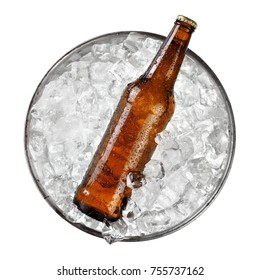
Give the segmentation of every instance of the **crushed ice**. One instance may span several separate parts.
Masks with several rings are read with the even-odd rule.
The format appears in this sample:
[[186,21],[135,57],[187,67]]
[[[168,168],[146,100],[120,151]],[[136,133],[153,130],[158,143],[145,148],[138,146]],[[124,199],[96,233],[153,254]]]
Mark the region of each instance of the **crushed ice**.
[[108,37],[106,42],[94,44],[78,53],[71,54],[64,62],[51,72],[51,77],[39,91],[30,109],[28,125],[28,140],[27,144],[30,163],[41,188],[45,190],[57,206],[65,215],[70,222],[77,223],[100,232],[109,243],[125,239],[158,233],[179,225],[194,214],[205,205],[219,185],[225,173],[230,147],[230,121],[222,95],[215,83],[201,65],[186,55],[175,88],[176,109],[174,116],[165,130],[155,138],[158,146],[151,160],[144,169],[145,180],[138,174],[129,174],[129,181],[133,188],[133,195],[123,212],[123,218],[116,222],[98,222],[88,217],[76,209],[73,204],[73,195],[98,145],[116,106],[121,93],[125,86],[144,72],[160,46],[162,42],[138,33],[131,33],[127,36]]

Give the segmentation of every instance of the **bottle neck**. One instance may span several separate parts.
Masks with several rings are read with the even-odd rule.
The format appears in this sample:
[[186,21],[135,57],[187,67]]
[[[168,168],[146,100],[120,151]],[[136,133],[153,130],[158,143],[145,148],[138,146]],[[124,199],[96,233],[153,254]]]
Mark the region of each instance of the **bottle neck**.
[[165,89],[172,90],[173,87],[178,74],[186,52],[192,34],[194,29],[189,26],[185,23],[180,22],[176,21],[174,26],[166,39],[152,62],[145,73],[144,78],[153,80],[158,85],[163,85]]

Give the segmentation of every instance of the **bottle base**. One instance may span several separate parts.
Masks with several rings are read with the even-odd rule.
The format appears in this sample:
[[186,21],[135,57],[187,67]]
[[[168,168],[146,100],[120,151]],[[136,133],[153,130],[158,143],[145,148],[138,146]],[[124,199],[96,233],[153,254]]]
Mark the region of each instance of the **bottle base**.
[[119,218],[112,218],[104,215],[97,211],[95,208],[91,207],[88,206],[81,202],[76,199],[74,199],[73,203],[77,206],[80,211],[92,218],[101,222],[104,222],[105,219],[110,221],[112,222],[117,220]]

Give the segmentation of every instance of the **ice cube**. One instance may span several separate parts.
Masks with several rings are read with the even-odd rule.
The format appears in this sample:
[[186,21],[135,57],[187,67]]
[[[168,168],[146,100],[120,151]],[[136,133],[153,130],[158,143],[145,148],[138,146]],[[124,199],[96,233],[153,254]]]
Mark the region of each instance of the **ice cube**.
[[132,200],[136,202],[139,207],[143,209],[141,210],[149,210],[153,208],[154,207],[154,203],[156,200],[160,192],[160,186],[156,180],[149,180],[146,185],[140,188],[134,190],[134,192],[132,192]]
[[149,37],[145,39],[143,45],[143,47],[148,49],[152,51],[152,53],[153,53],[159,50],[159,48],[162,44],[163,43],[159,40],[151,38],[149,38]]
[[178,142],[179,144],[179,145],[183,160],[186,162],[192,156],[194,152],[194,145],[192,139],[189,137],[181,137]]
[[127,50],[128,52],[133,53],[135,52],[143,46],[144,41],[146,38],[146,36],[142,34],[135,32],[131,32],[124,41],[123,44],[123,45]]
[[166,175],[164,179],[164,184],[174,191],[175,192],[177,192],[179,196],[181,196],[185,193],[189,183],[188,175],[186,169],[182,170],[182,168],[180,168],[180,169],[174,172],[171,172],[167,174],[167,178]]
[[113,79],[115,79],[121,82],[124,82],[126,87],[127,83],[127,82],[131,82],[128,80],[133,77],[135,74],[133,73],[136,73],[136,77],[138,74],[138,69],[137,69],[130,63],[129,62],[120,60],[121,61],[116,62],[109,70],[109,72],[113,75]]
[[208,139],[209,143],[213,146],[217,154],[224,153],[222,152],[226,151],[229,144],[229,140],[227,134],[222,130],[224,129],[219,128],[215,128],[208,137]]
[[67,159],[65,151],[64,144],[60,143],[61,144],[57,144],[49,145],[48,148],[48,156],[49,162],[52,167],[54,171],[56,176],[59,176],[65,174],[70,173],[71,169],[71,164],[69,160],[70,159]]
[[34,130],[30,133],[32,133],[31,138],[32,136],[32,140],[29,146],[30,152],[33,157],[34,158],[36,158],[38,156],[43,155],[44,151],[45,153],[46,143],[46,139],[44,135],[41,131]]
[[110,53],[113,58],[116,58],[115,62],[121,60],[126,60],[129,55],[129,51],[128,53],[127,49],[123,48],[123,46],[121,45],[111,45],[110,48]]
[[199,102],[200,98],[199,90],[196,84],[190,78],[185,75],[180,75],[182,76],[178,76],[178,78],[176,82],[177,84],[178,90],[175,91],[175,95],[176,101],[180,104],[185,107],[187,107],[191,106],[197,102]]
[[139,227],[140,231],[146,234],[150,234],[157,231],[159,227],[161,230],[164,229],[170,223],[171,219],[166,211],[167,210],[160,210],[158,211],[154,210],[149,212],[147,211],[143,212],[141,216],[137,219],[137,223]]
[[101,82],[102,87],[107,86],[105,85],[109,86],[111,82],[114,78],[110,73],[110,69],[112,68],[113,64],[109,62],[104,62],[98,61],[90,64],[89,69],[89,73],[92,84],[94,82],[96,83]]
[[112,222],[106,220],[102,229],[102,235],[105,240],[110,244],[114,243],[114,242],[123,240],[127,231],[127,225],[123,219],[119,219],[118,221]]
[[83,213],[79,210],[78,209],[75,205],[72,204],[71,210],[67,213],[66,218],[71,222],[75,222],[76,220],[78,224],[82,218],[83,220]]
[[163,163],[157,160],[153,159],[146,164],[144,171],[144,175],[146,179],[149,178],[162,179],[164,177],[165,173],[163,165]]
[[131,187],[132,188],[139,188],[143,185],[145,184],[145,179],[143,173],[142,173],[138,171],[131,171],[133,172],[129,172],[127,176],[127,186]]
[[221,168],[221,167],[224,162],[225,157],[226,159],[226,154],[224,153],[218,154],[220,153],[216,153],[216,150],[209,146],[210,147],[207,147],[206,155],[205,157],[211,166],[212,168],[217,169]]
[[94,44],[91,49],[92,54],[93,56],[98,58],[105,53],[108,53],[110,48],[110,44],[108,43],[104,43],[102,44]]
[[188,75],[190,78],[191,79],[196,81],[197,80],[197,76],[201,74],[203,71],[196,63],[192,58],[186,55],[181,66],[180,73],[184,75]]
[[173,149],[168,149],[170,150],[166,150],[161,153],[162,161],[166,173],[174,171],[178,169],[182,166],[183,159],[182,154],[180,149],[177,150]]
[[218,103],[218,100],[219,98],[215,89],[207,89],[201,88],[200,91],[200,102],[202,105],[209,106],[213,106],[213,105]]
[[127,202],[126,208],[122,211],[122,215],[124,220],[128,223],[130,223],[137,219],[140,216],[141,212],[141,211],[138,205],[131,199],[130,198]]
[[168,130],[164,130],[164,131],[158,134],[155,139],[156,143],[159,145],[159,149],[164,150],[172,149],[176,150],[179,149],[179,145],[177,141],[176,142],[176,137],[172,132],[171,134]]
[[171,187],[167,186],[166,186],[162,189],[161,194],[160,194],[155,202],[155,208],[158,209],[165,209],[174,205],[179,201],[180,197],[179,193],[174,190]]

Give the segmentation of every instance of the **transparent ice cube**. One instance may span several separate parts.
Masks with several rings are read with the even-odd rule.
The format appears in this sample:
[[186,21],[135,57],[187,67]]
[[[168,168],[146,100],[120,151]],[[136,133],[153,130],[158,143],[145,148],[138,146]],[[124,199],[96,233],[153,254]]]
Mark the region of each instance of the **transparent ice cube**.
[[171,218],[169,216],[165,209],[157,211],[156,210],[148,211],[143,212],[142,214],[137,221],[137,224],[141,232],[147,234],[147,233],[151,234],[157,231],[159,227],[162,230],[166,228],[170,223],[171,222]]
[[123,219],[121,219],[115,222],[105,221],[102,231],[102,235],[105,240],[110,244],[114,243],[114,242],[123,240],[127,231],[127,225]]
[[123,211],[122,213],[123,219],[129,223],[130,223],[137,219],[140,215],[141,214],[141,210],[137,204],[131,199],[129,199],[127,203],[126,207]]
[[214,147],[217,154],[219,154],[225,151],[226,151],[227,147],[228,147],[229,141],[227,133],[222,129],[218,127],[213,130],[208,137],[208,140],[210,144]]
[[153,159],[154,160],[150,160],[146,165],[143,173],[146,179],[150,178],[161,179],[164,177],[165,173],[164,168],[162,162],[161,162],[157,160]]

